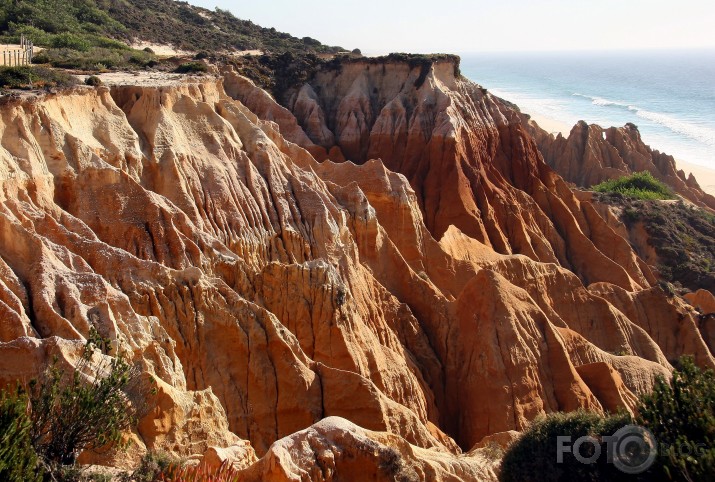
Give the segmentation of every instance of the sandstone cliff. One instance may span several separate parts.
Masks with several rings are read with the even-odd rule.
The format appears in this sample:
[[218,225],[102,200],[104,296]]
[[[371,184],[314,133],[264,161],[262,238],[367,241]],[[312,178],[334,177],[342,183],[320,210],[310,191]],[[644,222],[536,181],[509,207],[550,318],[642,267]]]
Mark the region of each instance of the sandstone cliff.
[[668,185],[677,193],[699,206],[715,210],[715,197],[703,191],[693,175],[686,176],[682,170],[678,170],[673,157],[650,148],[644,143],[636,126],[631,123],[619,128],[611,127],[605,129],[597,125],[589,125],[581,121],[574,126],[567,139],[560,134],[555,136],[546,132],[533,122],[524,119],[533,135],[546,162],[566,180],[582,187],[589,187],[609,179],[616,178],[636,172],[648,171],[655,177]]
[[493,480],[493,468],[475,446],[487,436],[524,428],[535,416],[556,410],[633,408],[635,396],[650,389],[657,374],[668,376],[672,359],[692,353],[701,365],[715,365],[692,308],[664,295],[648,267],[589,201],[577,199],[564,181],[547,166],[516,111],[457,75],[451,61],[423,67],[372,61],[318,73],[310,83],[295,89],[287,106],[279,106],[270,96],[233,72],[172,86],[85,89],[5,103],[0,110],[0,311],[0,382],[30,378],[56,353],[71,362],[91,326],[131,353],[142,370],[156,379],[160,389],[135,434],[141,449],[165,449],[181,455],[214,454],[231,445],[244,459],[248,477],[271,480],[340,480],[338,474],[359,462],[387,481],[397,473],[440,480]]

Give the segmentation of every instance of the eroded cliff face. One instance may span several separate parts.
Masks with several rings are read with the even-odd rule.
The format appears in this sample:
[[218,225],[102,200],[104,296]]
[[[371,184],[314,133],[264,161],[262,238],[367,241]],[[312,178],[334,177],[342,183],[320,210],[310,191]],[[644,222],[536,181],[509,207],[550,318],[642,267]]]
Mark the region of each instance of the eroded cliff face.
[[632,173],[646,171],[667,184],[677,193],[699,206],[715,210],[715,197],[703,191],[692,174],[687,177],[683,171],[677,169],[674,157],[650,148],[644,143],[636,126],[631,123],[619,128],[611,127],[605,129],[595,124],[589,125],[582,120],[574,126],[566,139],[560,134],[555,136],[544,131],[537,125],[524,119],[536,141],[547,163],[566,180],[582,187],[589,187],[604,181],[624,176]]
[[173,86],[84,89],[1,106],[0,210],[0,382],[30,378],[56,353],[71,362],[91,326],[131,353],[144,372],[156,378],[159,389],[135,435],[142,449],[166,449],[181,455],[216,453],[229,445],[242,456],[248,479],[334,480],[357,459],[374,468],[375,477],[391,481],[396,474],[438,474],[437,480],[492,479],[495,471],[478,450],[460,456],[487,436],[525,427],[535,416],[556,410],[633,408],[636,395],[651,389],[655,376],[669,374],[671,360],[692,353],[702,365],[715,366],[690,306],[664,296],[648,268],[589,202],[578,200],[560,177],[549,169],[516,113],[474,85],[454,77],[455,65],[438,63],[426,71],[403,64],[354,64],[317,75],[315,82],[297,89],[288,110],[247,80],[232,73]]

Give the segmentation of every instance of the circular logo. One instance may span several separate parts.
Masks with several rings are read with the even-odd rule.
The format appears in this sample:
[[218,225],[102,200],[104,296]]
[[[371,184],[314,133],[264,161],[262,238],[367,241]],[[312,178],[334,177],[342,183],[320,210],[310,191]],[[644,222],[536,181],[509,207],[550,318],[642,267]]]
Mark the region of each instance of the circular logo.
[[632,425],[628,425],[616,431],[613,437],[615,440],[615,444],[613,452],[613,463],[617,469],[626,474],[640,474],[648,470],[653,464],[657,456],[657,444],[654,435],[647,429],[643,427]]

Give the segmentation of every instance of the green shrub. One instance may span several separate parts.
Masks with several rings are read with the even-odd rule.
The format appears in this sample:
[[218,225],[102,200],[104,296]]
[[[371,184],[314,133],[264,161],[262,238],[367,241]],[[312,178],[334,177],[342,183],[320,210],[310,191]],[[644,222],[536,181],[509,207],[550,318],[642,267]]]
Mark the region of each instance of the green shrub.
[[91,43],[86,37],[68,32],[63,33],[52,36],[50,46],[59,49],[63,48],[82,51],[87,51],[91,47]]
[[592,187],[595,192],[610,193],[616,193],[631,198],[646,200],[660,200],[671,199],[674,197],[672,191],[663,183],[654,178],[651,173],[644,171],[616,179],[605,181]]
[[175,72],[184,74],[191,73],[202,73],[207,72],[208,68],[204,63],[198,62],[189,62],[179,65],[175,70]]
[[80,361],[71,373],[67,374],[53,363],[41,378],[30,383],[30,404],[31,434],[35,450],[51,465],[65,465],[73,463],[77,455],[84,450],[96,450],[119,445],[124,433],[134,425],[137,406],[129,403],[129,392],[137,387],[138,381],[135,371],[121,354],[114,358],[100,355],[110,353],[110,343],[92,329]]
[[[654,463],[647,472],[636,475],[623,474],[607,460],[608,449],[601,436],[614,434],[621,428],[632,423],[629,415],[625,414],[603,416],[585,412],[551,414],[536,420],[508,450],[503,459],[500,481],[620,481],[654,481],[715,482],[715,375],[711,369],[703,370],[697,367],[692,358],[685,357],[678,362],[670,383],[662,378],[658,379],[652,393],[641,397],[636,411],[638,414],[633,423],[648,429],[653,435],[658,447]],[[571,453],[565,453],[563,463],[557,464],[558,436],[571,436],[573,441],[588,434],[601,442],[601,456],[595,464],[582,465]],[[581,447],[581,455],[588,458],[588,444]]]
[[[626,414],[613,415],[604,417],[591,412],[579,411],[571,413],[555,413],[535,420],[516,442],[509,447],[503,459],[500,477],[500,482],[535,482],[562,481],[637,480],[632,478],[628,478],[612,465],[607,463],[605,455],[607,450],[606,443],[601,443],[601,456],[595,464],[582,464],[570,453],[565,453],[563,463],[557,463],[558,436],[571,436],[574,441],[583,436],[599,437],[613,434],[620,428],[631,423],[630,416]],[[591,445],[583,444],[580,451],[582,456],[589,457],[595,449]]]
[[29,482],[42,480],[42,472],[38,465],[38,458],[32,446],[30,421],[27,415],[28,400],[26,395],[21,393],[9,393],[2,391],[0,395],[0,480],[10,482]]
[[694,480],[706,482],[715,480],[715,375],[712,370],[702,370],[696,366],[692,358],[682,358],[670,382],[660,378],[651,394],[643,397],[639,406],[637,422],[652,431],[662,448],[658,461],[661,470],[662,480]]

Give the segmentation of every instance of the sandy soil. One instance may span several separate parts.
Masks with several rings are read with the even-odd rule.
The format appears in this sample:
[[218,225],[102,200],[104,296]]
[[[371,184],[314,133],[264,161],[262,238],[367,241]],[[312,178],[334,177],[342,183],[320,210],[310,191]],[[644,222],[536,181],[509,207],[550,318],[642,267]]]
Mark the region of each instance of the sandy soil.
[[259,56],[263,54],[263,51],[259,50],[244,50],[242,51],[234,52],[232,55],[241,57],[244,56],[250,55],[255,56]]
[[139,42],[136,42],[131,45],[131,47],[138,50],[142,50],[146,48],[150,48],[156,55],[163,56],[180,56],[191,55],[192,52],[187,51],[176,48],[171,45],[159,44],[148,42],[143,41]]
[[[97,75],[105,85],[133,85],[146,87],[165,86],[178,85],[184,82],[192,81],[196,81],[197,76],[164,72],[111,72]],[[83,83],[89,75],[79,75],[78,77]]]

